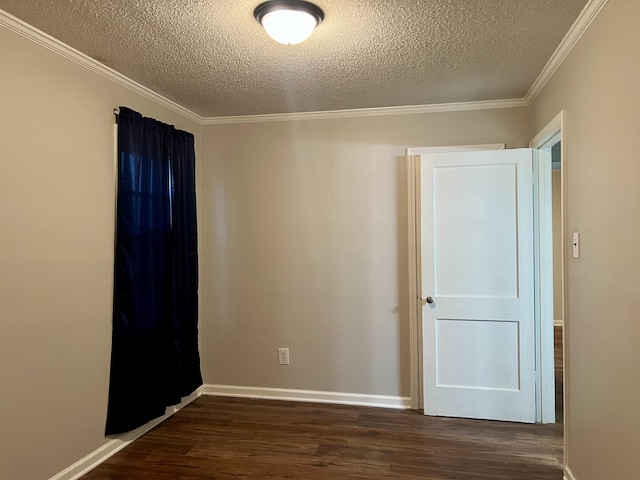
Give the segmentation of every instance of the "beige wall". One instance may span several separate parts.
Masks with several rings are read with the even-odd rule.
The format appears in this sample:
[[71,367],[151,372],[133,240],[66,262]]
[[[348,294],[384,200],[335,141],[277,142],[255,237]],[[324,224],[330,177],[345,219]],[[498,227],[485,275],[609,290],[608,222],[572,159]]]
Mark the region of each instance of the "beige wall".
[[[207,383],[308,389],[409,396],[406,286],[406,231],[404,147],[505,142],[510,148],[521,147],[562,109],[566,109],[567,228],[582,233],[582,259],[568,259],[568,463],[577,480],[634,477],[640,469],[640,417],[636,411],[640,401],[640,324],[636,302],[640,294],[639,254],[640,168],[640,63],[634,60],[639,37],[640,4],[634,0],[611,0],[530,108],[357,119],[304,121],[203,127],[198,154],[201,288],[201,344],[203,373]],[[199,126],[6,30],[0,29],[0,464],[0,479],[47,479],[103,444],[110,347],[114,199],[113,106],[123,104],[197,134]],[[291,348],[291,366],[277,367],[276,347]]]
[[49,478],[103,444],[110,355],[115,186],[113,108],[121,104],[198,134],[199,127],[155,104],[7,30],[0,27],[0,479],[37,480]]
[[[246,124],[203,127],[200,205],[201,339],[204,383],[289,388],[399,396],[409,396],[409,355],[406,176],[404,153],[406,147],[506,142],[509,148],[526,146],[530,138],[527,108],[369,118]],[[292,363],[287,367],[277,365],[277,347],[290,347]]]
[[577,480],[625,479],[638,478],[640,470],[640,348],[640,311],[637,304],[640,293],[640,187],[640,63],[638,59],[640,4],[637,0],[610,0],[532,106],[532,116],[537,132],[562,109],[566,109],[566,156],[563,160],[567,175],[567,230],[581,232],[581,259],[568,258],[568,314],[566,324],[568,365],[567,454],[568,465]]

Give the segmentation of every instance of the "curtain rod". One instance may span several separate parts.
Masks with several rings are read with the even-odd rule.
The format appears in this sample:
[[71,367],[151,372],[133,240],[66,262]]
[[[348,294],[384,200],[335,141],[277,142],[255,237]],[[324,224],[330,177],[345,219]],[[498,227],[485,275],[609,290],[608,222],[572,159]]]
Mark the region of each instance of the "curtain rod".
[[113,109],[113,113],[115,116],[115,120],[116,124],[118,123],[119,113],[120,115],[119,107],[118,109],[117,107]]

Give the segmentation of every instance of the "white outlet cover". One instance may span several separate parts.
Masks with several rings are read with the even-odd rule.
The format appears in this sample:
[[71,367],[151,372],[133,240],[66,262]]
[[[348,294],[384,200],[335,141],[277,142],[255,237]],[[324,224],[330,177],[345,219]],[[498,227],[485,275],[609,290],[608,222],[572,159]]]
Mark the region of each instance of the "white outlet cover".
[[287,348],[279,348],[278,351],[278,364],[281,365],[289,365],[289,349]]

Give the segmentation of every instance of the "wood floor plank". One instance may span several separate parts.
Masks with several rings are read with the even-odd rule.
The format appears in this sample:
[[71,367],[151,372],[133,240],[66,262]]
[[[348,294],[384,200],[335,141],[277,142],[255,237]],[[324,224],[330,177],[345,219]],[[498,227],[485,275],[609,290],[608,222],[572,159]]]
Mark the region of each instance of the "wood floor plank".
[[365,407],[214,397],[200,398],[83,477],[82,480],[182,480],[305,479],[378,479],[413,480],[417,479],[476,480],[502,479],[507,480],[562,480],[563,425],[533,425],[424,416],[419,412]]

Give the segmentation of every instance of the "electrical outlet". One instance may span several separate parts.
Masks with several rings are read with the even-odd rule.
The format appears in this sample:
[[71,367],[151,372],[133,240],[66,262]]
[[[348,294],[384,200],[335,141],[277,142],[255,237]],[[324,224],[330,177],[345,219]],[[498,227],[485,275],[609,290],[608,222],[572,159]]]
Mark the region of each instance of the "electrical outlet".
[[278,348],[278,364],[281,365],[289,365],[289,349],[287,348]]

